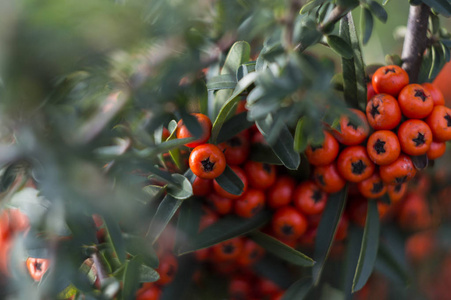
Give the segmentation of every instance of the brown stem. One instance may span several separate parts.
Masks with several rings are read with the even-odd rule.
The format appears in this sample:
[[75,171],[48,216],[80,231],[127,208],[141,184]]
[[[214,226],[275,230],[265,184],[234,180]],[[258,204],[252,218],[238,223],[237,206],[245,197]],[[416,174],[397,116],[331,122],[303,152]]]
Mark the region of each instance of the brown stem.
[[318,30],[322,33],[325,29],[326,28],[332,24],[334,24],[338,21],[346,14],[348,10],[341,6],[336,6],[332,11],[327,19],[322,23],[318,25]]
[[402,66],[408,74],[410,79],[410,83],[415,83],[418,81],[418,77],[422,61],[424,51],[425,51],[428,40],[427,35],[428,20],[430,12],[430,8],[424,4],[416,6],[410,6],[406,36],[404,42],[402,54],[403,65]]
[[293,43],[292,41],[293,39],[294,25],[296,17],[297,17],[302,6],[302,2],[298,0],[291,0],[290,2],[290,6],[288,9],[288,13],[284,21],[285,25],[284,35],[285,49],[290,49],[290,51],[293,47]]

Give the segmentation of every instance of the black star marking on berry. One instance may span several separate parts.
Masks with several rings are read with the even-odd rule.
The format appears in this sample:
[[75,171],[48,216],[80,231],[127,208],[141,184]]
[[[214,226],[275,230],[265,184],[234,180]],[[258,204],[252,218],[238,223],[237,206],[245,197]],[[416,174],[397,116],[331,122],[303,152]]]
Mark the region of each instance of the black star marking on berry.
[[447,122],[447,127],[451,127],[451,116],[448,114],[447,113],[444,117]]
[[319,149],[321,149],[324,147],[321,145],[317,145],[315,146],[311,145],[310,147],[313,152]]
[[376,154],[386,153],[385,146],[386,142],[379,139],[377,139],[377,140],[374,144],[373,146],[374,150],[378,153]]
[[358,126],[352,122],[350,121],[348,121],[347,126],[350,127],[351,127],[355,130],[357,130]]
[[426,143],[424,134],[420,133],[417,134],[419,135],[415,138],[411,140],[415,143],[415,146],[418,147]]
[[373,187],[372,188],[371,193],[376,194],[382,191],[382,190],[384,186],[382,181],[378,181],[380,182],[373,183]]
[[399,184],[395,186],[394,190],[397,194],[398,193],[401,191],[402,186],[403,185]]
[[319,202],[322,198],[322,194],[321,190],[317,189],[315,190],[314,190],[311,198],[313,199],[315,203]]
[[379,104],[375,106],[373,102],[372,107],[370,113],[374,119],[375,115],[380,114],[379,109],[378,111]]
[[234,137],[227,141],[227,144],[231,146],[232,147],[238,147],[242,145],[242,143],[240,139],[241,138],[234,136],[236,137]]
[[364,174],[363,173],[367,167],[366,164],[364,164],[362,160],[359,160],[359,161],[351,163],[352,169],[352,173],[358,175]]
[[401,177],[397,177],[395,178],[396,184],[400,184],[404,183],[407,179],[407,176],[403,176]]
[[205,172],[209,172],[213,171],[213,170],[215,163],[210,161],[210,158],[209,157],[207,158],[206,159],[201,161],[202,166]]
[[229,254],[234,252],[235,248],[236,247],[232,244],[228,243],[229,244],[224,244],[222,248],[224,253],[225,253]]
[[425,102],[427,99],[428,98],[424,92],[424,90],[420,89],[415,89],[415,93],[414,96],[416,97],[420,97],[423,102]]
[[326,185],[323,175],[317,175],[316,177],[319,183],[323,186],[324,186]]
[[269,164],[263,163],[263,168],[267,173],[271,173],[272,172],[271,167]]
[[282,233],[287,236],[289,236],[293,235],[294,231],[293,232],[293,227],[290,225],[286,224],[285,223],[281,229]]
[[385,74],[388,74],[389,72],[394,73],[396,73],[396,70],[393,68],[386,68],[385,70]]

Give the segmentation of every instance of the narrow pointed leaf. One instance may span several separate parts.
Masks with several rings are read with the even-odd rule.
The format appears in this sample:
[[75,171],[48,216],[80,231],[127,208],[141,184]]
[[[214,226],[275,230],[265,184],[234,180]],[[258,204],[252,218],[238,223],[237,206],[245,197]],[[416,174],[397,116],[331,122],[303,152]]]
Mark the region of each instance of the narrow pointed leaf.
[[238,96],[244,91],[253,83],[254,83],[257,77],[257,73],[254,72],[247,75],[240,80],[237,84],[234,91],[229,97],[222,107],[214,122],[212,129],[211,136],[211,141],[215,144],[219,133],[230,112],[234,106],[240,99]]
[[174,215],[177,211],[180,206],[183,202],[183,200],[176,199],[168,194],[161,202],[157,209],[157,210],[150,224],[148,233],[147,234],[148,239],[150,240],[152,244],[158,239],[160,235]]
[[255,263],[252,267],[255,273],[268,279],[272,281],[281,288],[285,290],[294,282],[293,275],[291,270],[288,264],[286,264],[280,259],[272,255],[265,255],[264,257]]
[[[276,155],[284,165],[287,169],[295,170],[299,167],[300,163],[300,157],[299,153],[295,151],[294,146],[294,139],[291,133],[286,125],[283,125],[277,138],[274,144],[270,145],[270,146]],[[266,118],[265,120],[258,120],[256,123],[266,140],[272,125]]]
[[230,89],[234,89],[237,83],[236,76],[232,74],[224,74],[213,77],[209,80],[207,84],[207,89],[209,90]]
[[139,268],[139,282],[154,282],[160,279],[160,276],[158,272],[154,269],[150,267],[145,265],[141,265]]
[[183,200],[188,198],[192,196],[193,195],[193,191],[192,186],[190,182],[187,178],[180,174],[172,174],[171,176],[176,183],[177,181],[177,185],[169,184],[167,187],[167,193],[172,196],[176,199]]
[[242,112],[232,117],[224,123],[218,135],[217,140],[216,142],[219,144],[223,142],[225,142],[232,138],[239,133],[251,127],[254,123],[247,120],[247,112]]
[[181,111],[180,113],[182,117],[183,123],[187,128],[190,133],[193,137],[198,138],[202,136],[203,132],[202,126],[201,126],[196,117],[191,114],[184,112],[186,111]]
[[312,279],[310,278],[302,278],[291,285],[285,292],[283,298],[282,296],[282,300],[301,300],[306,299],[306,298],[313,286]]
[[327,42],[331,48],[333,50],[338,54],[348,59],[352,58],[354,54],[352,49],[350,45],[344,40],[340,37],[336,35],[328,35],[327,38]]
[[214,180],[226,191],[234,195],[239,195],[243,192],[244,184],[235,172],[228,166],[227,166],[223,173]]
[[121,292],[121,299],[126,300],[135,298],[135,294],[139,286],[139,280],[140,276],[139,272],[140,264],[137,260],[133,259],[127,262],[126,261],[126,265],[123,276],[123,288]]
[[362,37],[361,37],[363,45],[367,44],[371,36],[373,30],[374,24],[373,16],[372,16],[371,12],[367,8],[363,8],[363,12],[361,18],[361,27]]
[[249,234],[249,237],[269,252],[282,259],[286,260],[292,264],[306,267],[310,267],[314,265],[314,261],[309,257],[293,248],[289,246],[266,234],[262,233],[258,231],[256,231]]
[[225,60],[224,66],[221,71],[221,74],[231,74],[235,76],[238,69],[242,64],[247,63],[250,59],[250,46],[247,42],[243,41],[238,41],[233,44]]
[[379,215],[377,207],[377,202],[369,200],[368,205],[368,209],[364,232],[361,247],[359,258],[356,271],[354,278],[353,285],[353,292],[360,290],[366,283],[373,270],[374,264],[377,256],[379,241]]
[[347,193],[347,186],[337,193],[330,195],[325,208],[322,214],[321,220],[318,227],[317,236],[315,242],[315,250],[313,258],[316,262],[312,270],[314,284],[317,285],[320,279],[323,268],[331,247],[339,221],[343,212],[346,203]]
[[255,161],[258,162],[271,164],[278,165],[284,165],[281,161],[270,147],[266,145],[256,143],[251,145],[251,148],[249,160]]
[[385,8],[376,1],[372,1],[369,3],[369,7],[371,11],[381,22],[385,24],[388,18],[387,12],[386,12]]
[[298,120],[295,131],[294,142],[294,150],[298,152],[299,153],[304,152],[308,145],[307,140],[307,138],[304,132],[304,126],[305,120],[306,119],[302,118]]
[[135,236],[128,234],[124,234],[123,237],[126,247],[127,252],[134,256],[139,255],[140,259],[143,264],[152,268],[157,268],[159,264],[159,260],[156,253],[153,248],[151,244],[146,240],[139,236]]
[[179,250],[179,255],[185,254],[191,252],[201,249],[206,248],[223,241],[246,234],[261,227],[269,221],[271,213],[267,211],[262,211],[250,219],[244,219],[237,216],[227,216],[219,220],[215,223],[205,229],[200,233],[186,246]]
[[120,262],[124,262],[126,257],[126,253],[125,246],[122,235],[121,230],[118,223],[111,218],[109,217],[104,217],[104,222],[107,233],[107,239],[112,246],[114,251],[116,254]]
[[363,229],[355,225],[351,225],[348,231],[348,242],[346,247],[346,251],[343,270],[343,285],[342,290],[348,295],[352,295],[352,290],[353,280],[358,261],[362,241],[363,233]]
[[441,14],[445,17],[450,17],[451,15],[451,3],[448,1],[450,0],[422,0],[425,4],[432,8],[437,12]]
[[383,243],[380,243],[379,248],[378,254],[375,265],[375,269],[380,272],[386,275],[387,277],[392,278],[397,282],[406,286],[410,284],[411,281],[407,270],[397,259],[392,252],[392,250]]
[[196,197],[191,198],[186,200],[183,206],[181,206],[178,219],[176,237],[176,249],[178,249],[184,245],[190,240],[196,236],[198,232],[200,219],[202,215],[202,209],[201,200]]

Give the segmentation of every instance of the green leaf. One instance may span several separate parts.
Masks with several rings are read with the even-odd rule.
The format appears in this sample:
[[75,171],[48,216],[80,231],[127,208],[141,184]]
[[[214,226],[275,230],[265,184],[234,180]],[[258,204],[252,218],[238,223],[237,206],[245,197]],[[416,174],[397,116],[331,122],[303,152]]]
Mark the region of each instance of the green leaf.
[[293,273],[288,264],[284,263],[281,259],[278,258],[273,255],[266,255],[252,265],[252,268],[256,274],[272,281],[281,288],[285,290],[294,282],[293,277]]
[[370,11],[366,8],[362,8],[363,12],[361,16],[361,25],[360,23],[361,29],[361,36],[362,42],[365,46],[369,40],[371,36],[373,29],[374,24],[373,17]]
[[201,199],[194,197],[191,198],[186,200],[183,206],[181,206],[180,210],[177,224],[176,239],[176,249],[180,248],[190,240],[196,236],[199,230],[199,225],[200,219],[202,215],[202,210]]
[[253,72],[242,78],[237,84],[233,92],[224,104],[219,112],[219,113],[213,124],[211,135],[211,140],[213,144],[215,144],[219,133],[223,125],[226,120],[229,113],[237,102],[241,99],[237,97],[244,91],[253,83],[254,83],[257,78],[257,73]]
[[243,192],[244,186],[244,184],[235,172],[228,166],[226,166],[226,168],[222,174],[216,178],[215,179],[215,180],[225,191],[230,193],[234,195],[239,195]]
[[440,46],[442,47],[442,50],[444,54],[445,63],[449,62],[451,59],[451,52],[450,47],[447,47],[444,43],[440,42]]
[[322,38],[323,34],[319,31],[318,31],[316,22],[314,21],[312,17],[306,14],[302,14],[297,17],[295,23],[293,34],[293,42],[301,45],[299,51],[303,51],[310,46],[318,42]]
[[385,24],[388,18],[388,16],[386,11],[384,7],[377,2],[375,1],[371,1],[369,4],[369,8],[374,15],[383,23]]
[[217,140],[216,142],[219,144],[223,142],[225,142],[232,138],[239,133],[251,127],[254,123],[247,120],[247,112],[242,112],[232,117],[224,123],[218,135]]
[[123,276],[123,287],[121,295],[121,299],[126,300],[131,299],[135,299],[135,294],[138,289],[140,280],[140,274],[139,272],[140,268],[140,264],[135,258],[125,263],[125,268]]
[[382,4],[384,6],[391,0],[384,0]]
[[230,89],[234,89],[237,83],[236,76],[231,74],[221,74],[210,79],[207,84],[207,89],[209,90]]
[[423,4],[424,3],[433,9],[437,12],[441,14],[445,17],[450,17],[451,15],[451,2],[450,4],[449,0],[422,0]]
[[377,256],[379,241],[379,215],[377,207],[377,202],[369,200],[368,203],[368,209],[364,232],[361,247],[359,258],[356,271],[354,278],[352,291],[354,292],[360,290],[366,283],[373,270],[374,264]]
[[154,176],[162,180],[167,183],[177,186],[180,183],[173,178],[175,177],[172,177],[172,174],[166,171],[162,170],[157,167],[153,166],[146,166],[149,172],[153,173],[152,174],[150,177]]
[[250,73],[255,71],[256,62],[254,61],[255,62],[250,62],[242,64],[238,69],[237,72],[236,76],[236,80],[235,82],[240,80],[245,76]]
[[440,27],[440,20],[438,16],[434,14],[430,14],[429,17],[429,26],[431,30],[433,35],[434,35],[438,34]]
[[405,267],[398,260],[392,252],[392,249],[384,243],[380,243],[377,258],[375,264],[375,269],[378,271],[387,275],[387,277],[395,277],[397,282],[406,286],[410,284],[411,280],[410,279],[409,274]]
[[183,122],[183,123],[187,128],[189,132],[192,136],[196,138],[200,138],[202,136],[203,132],[203,131],[202,127],[197,119],[194,115],[187,113],[186,112],[182,110],[180,112]]
[[262,233],[258,231],[254,231],[249,234],[250,238],[268,251],[276,256],[289,262],[292,264],[307,267],[313,266],[315,262],[311,258],[289,246],[270,236],[266,234]]
[[320,221],[315,242],[315,249],[313,258],[316,262],[312,269],[313,279],[314,284],[317,285],[319,282],[323,268],[331,247],[339,221],[342,215],[346,203],[347,195],[347,186],[339,192],[330,195]]
[[353,50],[350,45],[345,40],[340,37],[336,35],[328,35],[327,38],[327,42],[331,48],[333,50],[338,54],[348,59],[350,59],[354,56]]
[[189,299],[186,294],[192,285],[195,272],[199,269],[199,265],[193,256],[186,256],[178,258],[178,269],[172,282],[165,286],[165,288],[163,289],[159,300]]
[[266,145],[256,143],[251,145],[250,155],[249,160],[264,163],[276,165],[284,165],[281,161],[270,147]]
[[342,275],[343,279],[343,291],[348,295],[352,295],[352,290],[353,280],[358,261],[362,241],[363,233],[363,229],[352,223],[348,230],[348,241],[346,249],[346,253]]
[[221,71],[221,74],[231,74],[235,77],[239,67],[250,60],[250,45],[245,41],[238,41],[233,44],[225,60],[224,66]]
[[304,5],[303,5],[300,11],[300,14],[304,14],[308,13],[314,9],[318,7],[327,1],[328,0],[311,0]]
[[124,241],[123,239],[121,230],[118,223],[110,217],[108,216],[104,216],[104,221],[105,227],[107,234],[107,240],[111,245],[114,252],[121,263],[125,262],[126,254]]
[[356,32],[351,13],[349,13],[340,20],[340,36],[351,45],[354,52],[354,57],[351,59],[342,58],[342,63],[344,83],[344,94],[346,102],[352,107],[362,110],[366,109],[367,97],[365,67],[363,61],[360,45]]
[[285,292],[282,298],[282,300],[299,300],[306,299],[306,298],[313,286],[312,279],[310,278],[301,278],[290,286]]
[[440,45],[436,45],[432,47],[431,46],[432,62],[431,69],[430,69],[428,77],[431,80],[435,79],[436,75],[437,76],[444,64],[445,58],[445,54],[443,51],[442,47]]
[[164,198],[159,205],[155,214],[150,224],[148,233],[146,235],[153,245],[160,235],[174,215],[177,211],[180,206],[183,202],[183,200],[176,199],[168,194]]
[[[300,155],[294,149],[294,139],[292,135],[286,125],[284,124],[281,129],[279,134],[274,144],[270,145],[270,146],[276,155],[284,165],[287,169],[295,170],[299,167],[300,163]],[[271,128],[272,122],[268,117],[264,120],[257,120],[256,124],[259,127],[260,133],[261,131],[266,140]]]
[[148,266],[144,265],[140,265],[139,268],[139,282],[154,282],[160,279],[160,276],[158,272],[154,269]]
[[139,256],[141,261],[147,266],[153,268],[157,268],[159,264],[159,260],[156,253],[153,248],[151,244],[145,239],[139,236],[135,236],[130,234],[123,234],[123,238],[125,242],[127,252],[134,256]]
[[179,255],[181,255],[201,249],[206,248],[226,240],[249,233],[250,232],[261,227],[269,221],[271,217],[271,213],[265,210],[260,212],[252,218],[246,219],[232,215],[223,217],[215,223],[205,229],[190,241],[188,245],[179,249]]
[[304,132],[304,126],[305,120],[304,118],[300,118],[297,123],[295,131],[294,142],[294,150],[298,152],[299,153],[304,152],[308,145],[307,140],[307,139]]
[[167,187],[167,193],[172,196],[176,199],[183,200],[188,198],[192,196],[193,194],[192,186],[190,182],[187,178],[180,174],[172,174],[171,176],[176,183],[177,181],[177,185],[169,184]]

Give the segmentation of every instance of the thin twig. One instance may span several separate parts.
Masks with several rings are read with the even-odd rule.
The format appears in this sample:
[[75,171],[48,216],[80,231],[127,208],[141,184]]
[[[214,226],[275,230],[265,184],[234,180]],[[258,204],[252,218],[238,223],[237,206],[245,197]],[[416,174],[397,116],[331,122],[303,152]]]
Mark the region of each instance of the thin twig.
[[428,42],[427,35],[428,20],[430,12],[430,8],[424,4],[416,6],[410,6],[406,36],[404,42],[402,54],[403,65],[402,66],[408,74],[410,79],[410,83],[415,83],[418,81],[418,77],[422,61],[424,51]]
[[301,1],[297,0],[291,0],[287,15],[284,21],[285,26],[284,33],[284,37],[285,49],[293,49],[293,36],[295,20],[298,15],[302,5]]

